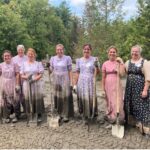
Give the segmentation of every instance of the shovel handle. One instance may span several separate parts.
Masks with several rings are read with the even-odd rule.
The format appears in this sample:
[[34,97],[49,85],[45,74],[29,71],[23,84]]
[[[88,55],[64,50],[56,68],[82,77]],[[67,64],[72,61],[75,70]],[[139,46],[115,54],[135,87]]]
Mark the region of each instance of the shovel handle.
[[94,70],[93,83],[93,105],[92,118],[94,118],[95,113],[96,99],[96,77],[97,73],[97,69],[96,66]]
[[117,81],[116,85],[117,83],[116,90],[116,109],[118,116],[119,114],[119,108],[120,110],[119,106],[120,108],[119,97],[119,91],[120,79],[119,72],[120,68],[120,64],[118,62],[117,65]]

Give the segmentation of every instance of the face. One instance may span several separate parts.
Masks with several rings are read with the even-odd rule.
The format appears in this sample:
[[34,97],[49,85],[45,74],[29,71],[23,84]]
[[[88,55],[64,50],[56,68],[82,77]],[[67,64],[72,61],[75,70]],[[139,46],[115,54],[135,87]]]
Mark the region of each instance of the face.
[[137,47],[133,47],[131,50],[131,55],[132,59],[139,59],[140,57],[140,51]]
[[91,50],[89,46],[88,45],[84,47],[83,50],[83,55],[86,59],[87,58],[91,55]]
[[21,48],[18,49],[18,54],[19,56],[23,56],[24,54],[24,50]]
[[27,54],[29,60],[31,61],[35,60],[35,56],[34,52],[30,51],[28,51]]
[[115,60],[117,55],[117,53],[115,49],[113,48],[111,48],[108,53],[108,56],[110,60]]
[[3,55],[3,58],[4,62],[9,63],[11,62],[11,58],[12,58],[11,54],[7,52],[6,51]]
[[64,54],[64,50],[62,46],[57,46],[56,49],[56,53],[58,57],[62,57]]

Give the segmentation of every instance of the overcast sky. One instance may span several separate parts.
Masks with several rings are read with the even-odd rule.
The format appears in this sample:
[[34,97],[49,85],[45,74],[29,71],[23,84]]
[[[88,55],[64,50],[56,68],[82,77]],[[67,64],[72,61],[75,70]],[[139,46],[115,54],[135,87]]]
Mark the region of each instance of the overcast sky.
[[[86,0],[66,0],[69,5],[71,10],[73,14],[75,14],[79,16],[83,16],[82,15],[84,8],[84,7]],[[126,13],[125,19],[128,19],[133,16],[136,15],[137,9],[137,3],[136,5],[137,0],[125,0],[125,2],[123,8]],[[57,6],[64,0],[49,0],[52,5]]]

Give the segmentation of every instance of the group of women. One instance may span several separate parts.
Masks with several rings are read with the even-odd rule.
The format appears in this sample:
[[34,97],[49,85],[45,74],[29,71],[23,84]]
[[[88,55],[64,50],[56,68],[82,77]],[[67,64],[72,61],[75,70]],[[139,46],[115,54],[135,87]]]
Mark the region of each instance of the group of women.
[[34,49],[30,48],[27,51],[27,57],[24,53],[25,50],[23,45],[18,45],[17,48],[18,55],[14,57],[12,57],[11,51],[7,50],[4,51],[2,56],[4,61],[0,65],[0,78],[1,82],[0,89],[0,107],[1,121],[8,123],[13,122],[13,123],[17,122],[21,114],[20,104],[22,105],[23,111],[23,112],[27,114],[27,119],[32,122],[37,121],[35,120],[41,121],[42,115],[44,111],[44,106],[42,90],[43,89],[42,85],[42,81],[40,80],[44,71],[44,69],[42,65],[42,63],[36,61],[36,53]]
[[[105,96],[106,104],[106,114],[103,118],[112,124],[116,123],[117,111],[116,107],[119,105],[119,124],[130,124],[131,118],[135,120],[135,125],[140,129],[142,133],[150,134],[150,97],[149,99],[150,92],[149,88],[150,82],[150,63],[141,57],[142,48],[138,45],[136,45],[131,48],[131,59],[124,64],[123,60],[118,56],[118,49],[114,46],[109,47],[107,51],[108,55],[108,60],[102,64],[102,88],[101,95]],[[89,118],[97,117],[98,113],[98,107],[96,95],[96,85],[95,80],[100,71],[100,65],[97,57],[92,57],[92,48],[90,44],[85,44],[83,47],[83,57],[76,60],[76,66],[75,75],[72,75],[72,61],[70,56],[64,55],[64,47],[62,44],[56,45],[56,55],[50,58],[49,65],[49,72],[51,75],[51,82],[53,89],[53,97],[54,107],[63,122],[69,122],[70,117],[74,117],[74,111],[72,91],[77,94],[78,110],[86,124]],[[41,63],[36,61],[36,54],[35,49],[29,48],[25,56],[24,51],[24,45],[18,45],[17,49],[18,55],[12,58],[11,52],[7,50],[3,52],[3,60],[5,61],[0,64],[1,85],[0,86],[0,106],[1,116],[7,124],[9,121],[15,122],[19,119],[20,113],[20,105],[22,105],[23,110],[27,115],[28,121],[41,121],[44,111],[43,92],[42,94],[43,84],[41,79],[44,69]],[[121,82],[121,77],[125,76],[127,75],[126,87],[124,92]],[[115,101],[118,97],[119,102]],[[10,116],[15,113],[14,117]]]

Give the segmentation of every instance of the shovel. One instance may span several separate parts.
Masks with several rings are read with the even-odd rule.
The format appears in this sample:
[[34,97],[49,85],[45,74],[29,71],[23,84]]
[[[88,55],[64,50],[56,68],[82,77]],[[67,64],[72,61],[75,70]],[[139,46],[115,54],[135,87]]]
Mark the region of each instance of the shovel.
[[90,125],[89,120],[91,120],[92,121],[95,115],[96,99],[96,79],[97,71],[96,67],[94,71],[93,82],[93,102],[92,111],[92,115],[88,120],[88,133],[90,129]]
[[[35,120],[33,120],[33,114],[34,116],[33,111],[33,104],[32,106],[33,102],[32,95],[32,91],[31,84],[33,83],[29,83],[29,81],[27,81],[28,83],[29,91],[29,107],[30,111],[29,113],[27,108],[26,107],[27,119],[27,126],[34,127],[38,126],[37,125],[37,119]],[[36,116],[37,118],[37,115]]]
[[[47,118],[48,124],[49,127],[52,128],[56,128],[60,126],[60,117],[58,115],[54,114],[54,110],[53,99],[53,94],[51,90],[50,94],[51,92],[51,114],[48,114]],[[49,78],[50,86],[52,86],[51,78],[50,77],[50,72],[49,74]]]
[[116,99],[116,105],[117,113],[116,124],[112,125],[112,135],[119,138],[123,138],[124,136],[124,126],[119,124],[119,105],[120,107],[119,98],[119,80],[120,82],[119,75],[119,70],[120,66],[118,63],[117,68],[117,84]]

